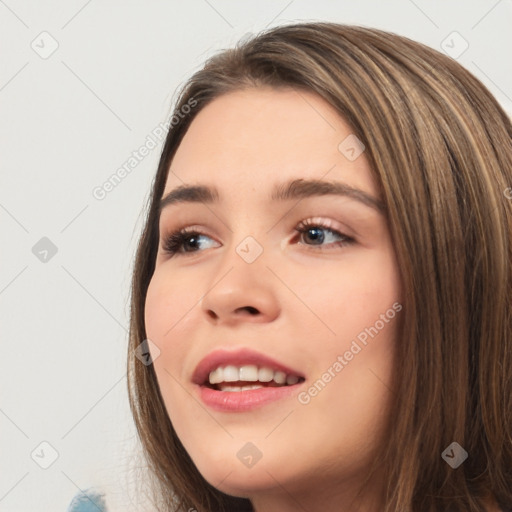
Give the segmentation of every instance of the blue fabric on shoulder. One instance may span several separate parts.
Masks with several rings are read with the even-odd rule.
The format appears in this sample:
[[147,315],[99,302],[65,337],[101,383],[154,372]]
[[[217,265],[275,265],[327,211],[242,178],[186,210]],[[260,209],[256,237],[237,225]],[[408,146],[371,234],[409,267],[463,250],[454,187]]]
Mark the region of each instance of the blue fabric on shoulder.
[[104,494],[103,494],[92,489],[88,489],[75,495],[66,512],[108,512],[106,506],[104,499]]

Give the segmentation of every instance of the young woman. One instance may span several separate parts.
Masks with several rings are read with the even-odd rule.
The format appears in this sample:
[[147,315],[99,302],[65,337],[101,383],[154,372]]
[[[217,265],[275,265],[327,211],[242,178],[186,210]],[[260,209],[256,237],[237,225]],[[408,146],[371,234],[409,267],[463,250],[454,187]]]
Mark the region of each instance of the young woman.
[[129,387],[132,412],[158,491],[155,501],[161,510],[198,511],[321,512],[494,512],[512,509],[512,125],[504,111],[481,83],[454,60],[409,39],[374,29],[325,23],[302,23],[274,28],[212,58],[185,85],[176,106],[155,179],[134,268],[129,356]]

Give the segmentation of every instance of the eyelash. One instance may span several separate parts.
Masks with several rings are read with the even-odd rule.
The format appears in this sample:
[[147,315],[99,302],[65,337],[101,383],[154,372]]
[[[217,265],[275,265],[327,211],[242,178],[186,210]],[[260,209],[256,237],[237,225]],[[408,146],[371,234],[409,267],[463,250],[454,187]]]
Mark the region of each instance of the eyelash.
[[[190,238],[200,236],[209,236],[196,230],[189,228],[185,228],[174,231],[165,237],[162,244],[163,249],[166,253],[171,255],[178,254],[190,254],[201,251],[180,251],[184,243]],[[338,247],[342,247],[354,244],[356,240],[332,228],[330,222],[319,221],[315,221],[308,219],[299,223],[295,229],[299,236],[304,234],[314,228],[319,228],[328,231],[343,239],[340,241],[327,244],[329,246],[333,245]],[[316,247],[313,244],[313,249]],[[309,244],[302,244],[307,246]]]

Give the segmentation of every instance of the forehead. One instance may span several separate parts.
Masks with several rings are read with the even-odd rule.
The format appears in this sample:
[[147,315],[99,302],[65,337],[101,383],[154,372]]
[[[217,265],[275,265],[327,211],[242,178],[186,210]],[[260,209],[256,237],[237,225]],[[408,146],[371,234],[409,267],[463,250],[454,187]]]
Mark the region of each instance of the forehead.
[[356,159],[347,158],[345,141],[354,137],[351,128],[328,103],[314,93],[290,89],[253,88],[229,93],[217,98],[201,110],[191,124],[174,157],[166,185],[165,192],[185,183],[209,183],[227,191],[242,187],[256,192],[271,188],[272,184],[296,178],[307,178],[337,180],[356,186],[376,195],[376,187],[364,153]]

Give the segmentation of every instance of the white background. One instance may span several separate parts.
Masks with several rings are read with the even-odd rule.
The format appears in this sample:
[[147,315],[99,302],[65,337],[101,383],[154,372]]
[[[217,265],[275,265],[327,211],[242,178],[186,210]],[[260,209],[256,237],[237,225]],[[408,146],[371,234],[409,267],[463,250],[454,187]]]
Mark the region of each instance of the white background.
[[[385,1],[258,1],[192,0],[187,2],[119,0],[26,1],[0,0],[0,214],[2,242],[0,273],[1,343],[0,372],[0,511],[65,511],[72,497],[81,489],[95,486],[107,489],[110,511],[141,511],[146,500],[132,487],[138,479],[133,470],[136,442],[127,400],[125,371],[130,273],[145,202],[162,147],[154,148],[122,182],[101,201],[92,196],[93,189],[103,184],[168,116],[176,89],[216,50],[229,47],[245,34],[296,20],[322,20],[365,25],[399,33],[443,51],[441,45],[449,35],[457,52],[467,43],[469,48],[456,59],[483,81],[507,110],[512,113],[512,0],[452,1],[401,0]],[[57,247],[57,253],[43,263],[31,250],[45,236]],[[47,441],[59,456],[47,470],[38,465],[52,462],[52,449],[40,442]],[[59,43],[53,55],[40,55]]]

